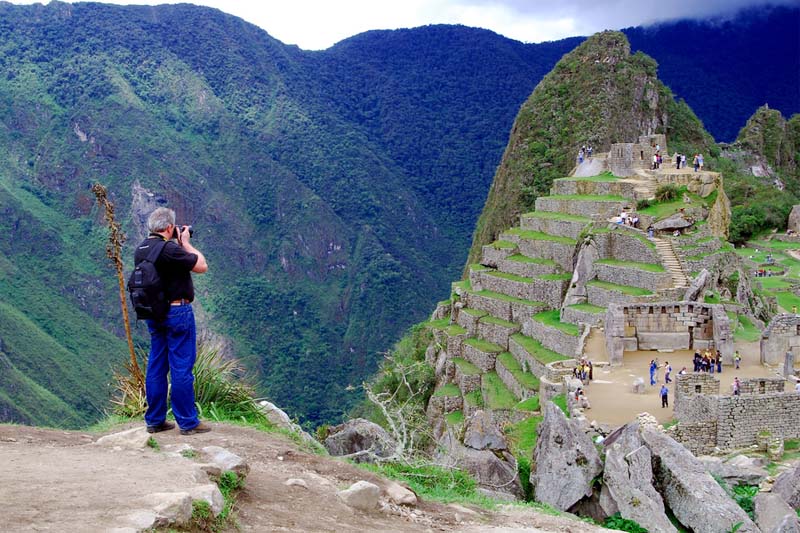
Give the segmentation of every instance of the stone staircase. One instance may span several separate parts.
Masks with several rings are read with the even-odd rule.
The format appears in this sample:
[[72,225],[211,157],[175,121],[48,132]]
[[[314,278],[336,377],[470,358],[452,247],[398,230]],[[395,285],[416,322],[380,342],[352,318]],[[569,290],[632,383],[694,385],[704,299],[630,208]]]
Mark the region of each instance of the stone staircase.
[[681,263],[676,254],[671,240],[660,238],[652,238],[653,241],[664,265],[671,274],[673,283],[673,288],[687,288],[690,282],[683,268]]

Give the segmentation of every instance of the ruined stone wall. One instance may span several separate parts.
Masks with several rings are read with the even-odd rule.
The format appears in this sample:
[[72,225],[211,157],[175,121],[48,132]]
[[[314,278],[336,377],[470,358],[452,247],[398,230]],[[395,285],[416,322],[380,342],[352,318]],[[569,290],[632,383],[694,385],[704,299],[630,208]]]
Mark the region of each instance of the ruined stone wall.
[[470,277],[471,285],[474,291],[487,290],[504,294],[521,299],[545,303],[551,308],[559,308],[565,291],[569,282],[569,279],[559,280],[545,280],[533,278],[528,281],[523,281],[505,278],[480,272],[470,271]]
[[653,292],[672,286],[672,277],[670,273],[666,271],[660,272],[654,272],[642,270],[637,268],[614,265],[595,263],[594,268],[598,279],[620,285],[637,287],[650,290]]
[[658,302],[654,303],[631,303],[623,305],[610,305],[605,317],[606,345],[611,364],[619,364],[622,360],[622,353],[633,336],[638,340],[638,349],[675,349],[715,347],[721,351],[726,365],[732,363],[733,339],[730,330],[730,322],[722,306],[692,302]]
[[499,262],[505,259],[517,251],[513,248],[496,248],[494,245],[491,244],[482,246],[482,253],[481,264],[487,266],[495,268],[498,266]]
[[596,244],[601,259],[615,259],[623,261],[629,261],[647,263],[661,264],[661,260],[654,246],[637,236],[632,234],[635,230],[629,229],[624,226],[620,226],[606,232],[595,233],[592,237]]
[[688,172],[678,174],[668,173],[656,175],[658,186],[662,186],[668,184],[673,184],[679,187],[686,186],[689,191],[697,194],[702,197],[706,197],[712,192],[717,189],[719,182],[717,173],[711,172],[693,172],[690,167],[692,163],[687,156],[687,164]]
[[594,313],[589,311],[585,311],[568,306],[562,309],[561,321],[563,322],[576,324],[581,323],[599,327],[603,324],[604,313]]
[[543,346],[560,354],[568,356],[574,356],[580,353],[582,347],[580,343],[580,336],[576,336],[563,332],[556,328],[548,326],[536,320],[527,320],[522,327],[522,333],[527,336],[539,340]]
[[761,362],[772,365],[783,365],[784,361],[785,353],[791,349],[797,358],[800,353],[800,315],[784,313],[775,316],[764,331],[760,343]]
[[521,239],[514,235],[504,234],[504,238],[506,237],[517,244],[520,252],[525,256],[552,260],[561,267],[564,271],[569,272],[573,271],[574,261],[574,257],[577,243],[567,244],[559,242],[546,240],[537,240]]
[[722,270],[724,266],[736,261],[736,257],[734,253],[730,251],[721,251],[700,257],[698,257],[699,254],[694,255],[690,252],[679,251],[679,256],[682,260],[682,264],[686,272],[699,272],[705,269],[711,272],[715,271]]
[[536,199],[535,209],[538,211],[547,211],[565,213],[575,215],[590,217],[596,214],[600,215],[604,217],[608,217],[618,214],[623,205],[627,205],[631,201],[625,200],[624,202],[604,201],[591,201],[585,200],[563,199],[555,197],[540,197]]
[[556,195],[616,195],[631,198],[635,197],[635,186],[632,182],[616,181],[604,182],[577,179],[559,179],[554,181],[551,190],[551,194]]
[[720,383],[714,375],[693,373],[676,376],[674,388],[674,414],[679,423],[672,431],[675,437],[694,453],[710,453],[714,448],[731,449],[755,444],[758,432],[765,430],[784,438],[800,438],[800,395],[793,392],[783,392],[783,379],[769,378],[743,380],[740,396],[719,395]]

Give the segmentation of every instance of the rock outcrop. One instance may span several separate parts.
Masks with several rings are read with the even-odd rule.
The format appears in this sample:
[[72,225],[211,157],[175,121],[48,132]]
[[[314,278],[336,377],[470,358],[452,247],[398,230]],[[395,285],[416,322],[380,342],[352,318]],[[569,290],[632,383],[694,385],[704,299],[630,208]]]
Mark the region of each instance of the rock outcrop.
[[373,462],[375,457],[385,458],[391,456],[395,452],[396,442],[381,426],[367,420],[358,418],[350,420],[343,424],[331,428],[331,432],[324,442],[325,447],[332,456],[350,456],[357,462]]
[[800,520],[795,512],[778,494],[772,493],[759,493],[754,499],[754,512],[756,523],[761,530],[766,533],[800,533]]
[[467,420],[463,440],[464,445],[475,450],[485,450],[483,449],[503,451],[508,449],[507,443],[505,438],[498,428],[489,412],[478,410]]
[[635,521],[650,531],[671,532],[677,531],[666,515],[663,500],[653,486],[652,455],[648,448],[644,446],[639,434],[639,424],[634,422],[625,427],[623,431],[607,449],[603,477],[604,482],[600,495],[600,506],[608,517],[618,512],[624,518]]
[[683,300],[686,301],[697,301],[704,292],[704,290],[709,281],[710,273],[705,267],[694,279],[685,293]]
[[797,510],[800,509],[800,463],[794,469],[784,472],[778,476],[773,486],[773,492],[779,495],[793,508]]
[[747,514],[727,495],[723,489],[706,471],[702,464],[683,446],[663,432],[650,428],[644,428],[641,434],[643,441],[652,454],[655,486],[680,523],[696,531],[711,533],[727,533],[737,524],[742,523],[736,531],[743,533],[759,531]]
[[571,305],[585,303],[588,297],[586,283],[594,277],[594,270],[593,265],[600,257],[596,244],[591,240],[588,239],[581,244],[577,257],[575,266],[569,287],[563,302],[562,308]]
[[590,438],[565,416],[561,409],[552,402],[547,402],[543,408],[544,416],[538,428],[539,434],[532,461],[530,479],[535,499],[563,511],[567,510],[584,498],[592,495],[592,485],[594,478],[602,472],[602,465],[599,455]]

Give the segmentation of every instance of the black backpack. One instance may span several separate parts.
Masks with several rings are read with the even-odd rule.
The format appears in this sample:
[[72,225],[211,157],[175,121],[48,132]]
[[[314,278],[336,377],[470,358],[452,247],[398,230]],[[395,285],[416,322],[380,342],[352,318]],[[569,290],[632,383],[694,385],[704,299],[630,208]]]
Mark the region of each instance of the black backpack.
[[139,249],[152,246],[145,258],[136,265],[128,280],[128,289],[134,310],[138,320],[146,319],[163,320],[168,314],[170,307],[170,303],[167,299],[163,285],[155,264],[167,241],[159,240],[150,245],[149,240],[139,246]]

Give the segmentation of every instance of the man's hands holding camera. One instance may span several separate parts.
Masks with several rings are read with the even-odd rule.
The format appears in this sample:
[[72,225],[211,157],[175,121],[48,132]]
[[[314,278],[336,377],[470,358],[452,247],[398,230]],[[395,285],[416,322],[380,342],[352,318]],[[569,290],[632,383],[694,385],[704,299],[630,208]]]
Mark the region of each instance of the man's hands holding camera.
[[174,225],[172,237],[178,241],[178,243],[182,245],[184,242],[188,243],[190,239],[193,234],[193,227],[190,225],[184,225],[180,227]]

